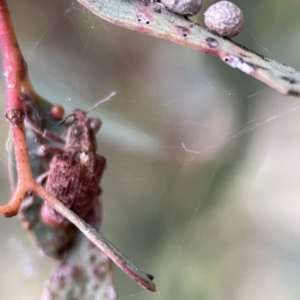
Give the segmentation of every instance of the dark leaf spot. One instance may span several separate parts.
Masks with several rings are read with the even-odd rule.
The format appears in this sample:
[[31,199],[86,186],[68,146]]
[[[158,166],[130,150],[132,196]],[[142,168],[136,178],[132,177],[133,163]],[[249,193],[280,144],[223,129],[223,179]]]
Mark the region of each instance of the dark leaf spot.
[[288,76],[282,76],[281,79],[283,79],[285,81],[289,82],[290,84],[294,84],[298,82],[295,80],[295,79],[287,77]]
[[288,95],[295,96],[299,97],[300,96],[300,92],[291,90],[289,92],[288,90]]
[[214,38],[210,37],[209,37],[207,38],[206,39],[207,45],[211,48],[217,48],[219,45],[218,41]]
[[176,25],[177,28],[180,33],[183,37],[187,37],[187,36],[190,32],[191,31],[187,28],[183,26]]

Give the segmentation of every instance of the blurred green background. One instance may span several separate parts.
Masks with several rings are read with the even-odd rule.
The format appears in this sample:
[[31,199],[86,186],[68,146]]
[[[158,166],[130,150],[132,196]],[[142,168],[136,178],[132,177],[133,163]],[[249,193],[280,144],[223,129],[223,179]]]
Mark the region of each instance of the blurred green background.
[[[29,66],[30,76],[37,91],[51,102],[63,104],[69,113],[76,107],[86,109],[115,89],[117,96],[91,113],[103,120],[103,126],[98,135],[99,152],[108,159],[108,167],[102,180],[104,211],[103,234],[140,267],[155,276],[158,292],[154,294],[145,291],[116,268],[116,283],[121,300],[145,299],[150,300],[254,300],[299,300],[300,294],[300,99],[282,96],[265,85],[246,75],[225,65],[218,59],[175,44],[114,26],[94,16],[74,1],[25,1],[9,0],[9,6],[21,48]],[[246,22],[244,30],[235,40],[267,56],[300,70],[300,38],[299,0],[261,0],[243,1],[234,1],[243,10]],[[40,255],[17,218],[7,219],[1,217],[0,222],[0,299],[40,299],[44,283],[56,263]],[[11,192],[8,184],[6,143],[9,128],[4,116],[1,122],[1,203],[7,203]],[[2,111],[4,111],[4,82],[1,76]],[[202,24],[203,9],[197,18]],[[216,1],[205,1],[206,7]]]

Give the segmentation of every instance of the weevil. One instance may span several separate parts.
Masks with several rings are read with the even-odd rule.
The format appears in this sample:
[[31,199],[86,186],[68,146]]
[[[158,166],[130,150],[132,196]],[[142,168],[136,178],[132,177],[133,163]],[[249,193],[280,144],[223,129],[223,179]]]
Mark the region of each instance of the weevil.
[[[38,138],[29,152],[36,155],[50,153],[55,154],[51,161],[38,159],[37,161],[44,161],[42,169],[47,172],[40,175],[40,183],[47,178],[46,189],[85,221],[85,226],[81,220],[79,228],[93,243],[84,239],[78,240],[78,233],[75,226],[69,226],[70,222],[54,210],[47,202],[37,199],[33,195],[23,202],[21,212],[26,228],[32,232],[38,244],[45,254],[57,259],[72,269],[79,267],[84,277],[88,273],[84,272],[92,267],[93,279],[96,275],[98,293],[104,292],[98,281],[104,281],[94,271],[99,271],[95,269],[95,262],[90,253],[84,250],[84,255],[88,257],[87,263],[82,264],[81,258],[78,266],[77,255],[81,255],[83,250],[82,245],[96,245],[105,255],[105,265],[107,269],[103,271],[103,263],[100,259],[101,269],[107,276],[108,283],[107,288],[110,293],[114,293],[111,260],[133,279],[149,291],[156,291],[152,275],[144,273],[96,230],[100,226],[102,217],[101,200],[101,190],[99,186],[106,164],[105,158],[97,153],[96,133],[101,128],[101,120],[86,117],[89,111],[77,109],[61,122],[68,125],[66,120],[72,116],[72,121],[67,131],[67,136],[64,149],[53,145],[37,146],[41,142]],[[53,118],[51,113],[47,114],[40,118],[34,102],[28,100],[27,114],[28,124],[31,129],[28,133],[44,137],[53,141],[60,143],[62,139],[54,133],[46,131],[40,121],[48,121],[48,117]],[[70,289],[73,290],[74,284],[79,278],[68,278],[68,274],[64,274],[62,279],[63,285],[59,287],[64,294],[66,280],[70,281]],[[49,293],[53,287],[56,294],[57,286],[51,284],[52,278],[47,289]],[[110,98],[113,94],[97,103],[92,109]],[[57,272],[52,276],[61,275],[61,269],[57,269]],[[31,165],[36,161],[36,156],[32,155]],[[61,119],[61,112],[57,118],[55,113],[55,119]],[[86,284],[80,288],[85,290]],[[91,279],[84,279],[83,282],[89,281]],[[79,288],[76,282],[75,289]],[[110,298],[114,299],[115,293]]]
[[[96,134],[101,127],[102,123],[100,119],[87,118],[87,112],[76,108],[71,115],[67,116],[63,122],[65,122],[68,118],[73,117],[73,121],[68,130],[66,140],[65,148],[43,148],[43,152],[52,151],[58,152],[50,162],[47,178],[46,188],[49,192],[80,217],[84,219],[92,209],[101,192],[100,183],[103,173],[106,168],[106,159],[102,156],[96,153],[97,149]],[[41,211],[41,218],[48,226],[55,227],[62,227],[68,225],[69,221],[64,217],[53,209],[47,202],[44,202]],[[105,99],[100,101],[103,103],[116,93],[113,93]]]

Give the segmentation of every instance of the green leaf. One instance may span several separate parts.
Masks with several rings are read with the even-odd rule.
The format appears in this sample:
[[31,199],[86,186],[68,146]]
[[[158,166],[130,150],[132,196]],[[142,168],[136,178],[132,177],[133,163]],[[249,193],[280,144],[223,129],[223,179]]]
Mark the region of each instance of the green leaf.
[[142,33],[160,38],[167,39],[171,41],[211,55],[218,56],[225,63],[234,68],[236,68],[249,75],[265,83],[282,94],[300,97],[300,73],[294,69],[272,60],[245,47],[236,43],[230,39],[222,37],[199,25],[192,21],[170,12],[164,8],[161,4],[148,0],[76,0],[94,14],[105,20],[119,26],[133,30]]
[[81,233],[77,239],[76,243],[63,261],[59,265],[53,273],[45,288],[43,298],[45,300],[49,299],[54,300],[73,300],[77,299],[92,300],[98,299],[105,300],[112,300],[116,299],[116,293],[113,280],[113,262]]

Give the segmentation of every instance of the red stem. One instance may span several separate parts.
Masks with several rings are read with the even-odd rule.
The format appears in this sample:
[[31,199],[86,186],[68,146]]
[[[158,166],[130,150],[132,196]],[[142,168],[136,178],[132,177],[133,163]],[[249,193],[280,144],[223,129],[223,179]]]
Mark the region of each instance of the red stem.
[[8,204],[0,207],[0,214],[7,216],[14,216],[18,211],[22,200],[23,200],[25,193],[29,190],[33,180],[30,168],[25,134],[23,122],[24,118],[24,114],[22,94],[22,81],[27,80],[27,67],[19,47],[10,17],[9,11],[5,0],[0,0],[0,40],[2,48],[3,63],[6,91],[6,116],[12,124],[16,162],[18,174],[18,184],[17,188]]
[[2,48],[3,64],[6,88],[6,107],[5,112],[8,119],[15,125],[19,125],[23,121],[24,115],[22,100],[21,89],[21,81],[26,77],[27,73],[27,66],[25,62],[19,47],[13,27],[10,17],[8,8],[5,0],[0,0],[0,40]]

